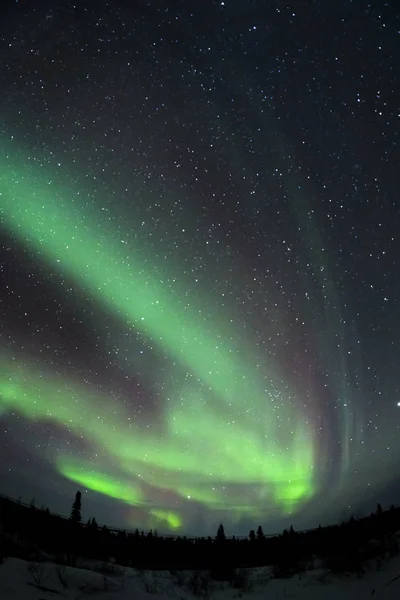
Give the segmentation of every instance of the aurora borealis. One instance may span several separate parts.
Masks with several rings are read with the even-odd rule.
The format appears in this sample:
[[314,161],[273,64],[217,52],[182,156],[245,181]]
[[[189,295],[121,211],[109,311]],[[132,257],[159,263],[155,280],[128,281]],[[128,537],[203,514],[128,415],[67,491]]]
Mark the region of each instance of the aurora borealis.
[[[17,6],[3,18],[2,41],[6,49],[1,71],[0,131],[1,297],[0,362],[1,492],[47,504],[56,512],[67,513],[77,488],[83,491],[83,514],[112,525],[187,534],[212,534],[222,520],[228,532],[242,535],[259,523],[272,532],[284,526],[309,527],[373,507],[374,502],[400,502],[397,468],[400,446],[397,366],[399,358],[399,208],[396,202],[399,119],[394,69],[395,21],[377,5],[366,10],[341,2],[315,12],[306,1],[302,7],[267,7],[257,1],[242,9],[229,2],[146,3],[79,7],[67,3]],[[327,21],[337,33],[332,43],[326,41]],[[375,41],[366,47],[360,41],[362,35]]]

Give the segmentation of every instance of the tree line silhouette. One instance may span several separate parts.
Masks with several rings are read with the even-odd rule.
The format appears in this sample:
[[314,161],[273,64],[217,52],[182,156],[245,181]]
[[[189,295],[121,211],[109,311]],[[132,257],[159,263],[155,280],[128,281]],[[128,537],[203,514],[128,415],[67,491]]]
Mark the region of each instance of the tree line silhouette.
[[274,576],[285,577],[303,573],[314,566],[316,561],[334,572],[351,572],[360,575],[372,564],[379,569],[383,561],[400,552],[397,533],[400,529],[400,507],[393,507],[384,511],[379,503],[376,511],[369,516],[356,519],[352,517],[349,521],[333,526],[322,527],[304,532],[296,532],[292,527],[279,535],[266,536],[261,526],[251,530],[247,538],[227,537],[222,522],[214,537],[170,537],[162,536],[151,530],[146,533],[142,531],[127,532],[98,525],[96,519],[92,518],[86,523],[82,523],[81,512],[81,495],[78,491],[73,502],[69,519],[51,513],[48,508],[36,508],[33,501],[30,506],[0,495],[0,556],[17,556],[26,560],[37,559],[42,554],[50,555],[55,563],[75,566],[80,559],[96,559],[141,569],[166,570],[204,569],[209,571],[213,578],[223,580],[232,579],[239,568],[272,565]]

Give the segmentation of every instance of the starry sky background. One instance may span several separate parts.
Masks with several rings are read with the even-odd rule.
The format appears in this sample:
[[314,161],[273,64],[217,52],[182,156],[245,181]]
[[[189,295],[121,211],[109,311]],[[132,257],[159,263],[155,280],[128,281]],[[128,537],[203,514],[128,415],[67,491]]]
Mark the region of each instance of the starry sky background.
[[292,522],[295,528],[311,527],[400,501],[399,459],[400,453],[400,276],[399,126],[400,122],[400,12],[394,3],[350,1],[304,2],[221,1],[49,2],[10,2],[1,9],[0,121],[1,163],[0,198],[0,492],[68,514],[76,489],[83,491],[83,516],[116,526],[193,534],[212,534],[222,519],[228,533],[242,535],[261,523],[266,531],[276,531]]

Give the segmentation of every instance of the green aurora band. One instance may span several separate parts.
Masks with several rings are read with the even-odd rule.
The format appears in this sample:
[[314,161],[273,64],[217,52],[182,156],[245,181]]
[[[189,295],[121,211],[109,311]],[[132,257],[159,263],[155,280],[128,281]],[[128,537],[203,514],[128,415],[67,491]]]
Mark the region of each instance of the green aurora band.
[[[318,448],[312,426],[301,410],[305,400],[280,377],[276,364],[267,365],[262,375],[256,367],[257,359],[242,348],[249,348],[234,330],[228,317],[208,310],[206,326],[201,313],[201,297],[197,306],[185,304],[185,285],[177,283],[173,292],[163,284],[167,274],[160,278],[157,267],[141,248],[121,244],[121,229],[117,234],[103,215],[84,210],[78,193],[54,182],[55,177],[46,177],[42,169],[30,167],[28,160],[14,160],[2,153],[0,203],[3,224],[9,232],[47,263],[57,268],[60,276],[68,276],[97,304],[143,334],[151,343],[171,359],[173,376],[163,390],[165,404],[161,431],[146,427],[138,420],[130,419],[122,404],[116,406],[99,393],[89,393],[85,387],[62,378],[29,361],[18,362],[5,353],[1,356],[0,411],[17,412],[34,422],[49,421],[67,428],[93,446],[99,459],[75,460],[62,451],[56,459],[57,468],[62,475],[88,488],[135,506],[151,506],[154,489],[172,491],[182,503],[197,502],[211,509],[233,511],[240,518],[244,513],[259,514],[272,505],[285,514],[298,509],[317,492],[315,465]],[[172,506],[157,505],[152,508],[154,518],[166,523],[172,529],[178,529],[183,521]],[[112,476],[104,472],[104,457],[118,465]],[[181,373],[190,373],[189,381]],[[252,489],[251,499],[246,491]]]

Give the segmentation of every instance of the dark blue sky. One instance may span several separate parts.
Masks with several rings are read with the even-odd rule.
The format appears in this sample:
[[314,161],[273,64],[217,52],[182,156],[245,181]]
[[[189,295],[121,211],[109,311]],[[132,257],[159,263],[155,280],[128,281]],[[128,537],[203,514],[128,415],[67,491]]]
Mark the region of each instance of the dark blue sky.
[[[303,2],[220,1],[54,2],[24,1],[1,8],[0,123],[3,171],[6,167],[10,142],[24,160],[62,176],[64,185],[82,189],[82,209],[104,212],[118,230],[134,232],[135,240],[159,265],[165,263],[186,288],[186,298],[208,298],[202,315],[205,333],[211,329],[207,305],[230,317],[245,334],[244,344],[279,367],[281,389],[290,384],[301,401],[279,396],[278,411],[293,410],[312,428],[316,492],[288,515],[268,499],[261,500],[252,480],[240,492],[251,510],[231,517],[231,498],[238,495],[234,480],[226,483],[226,513],[199,500],[194,511],[178,493],[173,508],[183,517],[185,531],[208,532],[222,519],[230,533],[246,533],[262,510],[264,530],[274,531],[292,521],[295,527],[309,526],[400,500],[400,483],[396,480],[400,446],[400,385],[397,371],[400,358],[399,123],[400,12],[393,3],[351,1]],[[150,343],[145,334],[130,334],[119,314],[105,314],[97,301],[73,279],[61,275],[2,219],[0,223],[0,351],[39,370],[42,366],[100,391],[158,427],[169,404],[163,393],[167,382],[157,370],[161,354],[152,347],[148,364],[142,354]],[[0,418],[0,492],[45,504],[57,512],[68,512],[78,484],[59,475],[55,464],[58,453],[65,450],[76,459],[86,456],[90,439],[77,439],[59,423],[38,422],[5,407]],[[145,502],[138,511],[88,489],[84,497],[84,512],[114,526],[151,526]],[[257,412],[256,423],[269,418],[267,409]],[[10,377],[3,364],[2,382]]]

